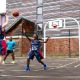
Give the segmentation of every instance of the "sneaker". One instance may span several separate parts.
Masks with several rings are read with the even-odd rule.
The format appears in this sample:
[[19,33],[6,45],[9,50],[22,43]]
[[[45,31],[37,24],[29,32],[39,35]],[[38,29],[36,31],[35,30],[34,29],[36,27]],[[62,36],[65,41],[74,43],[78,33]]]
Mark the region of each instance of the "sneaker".
[[17,62],[13,61],[10,63],[14,64]]
[[5,61],[2,61],[2,64],[5,64]]
[[47,70],[47,66],[48,65],[44,64],[44,70]]
[[25,71],[30,71],[30,67],[25,66]]

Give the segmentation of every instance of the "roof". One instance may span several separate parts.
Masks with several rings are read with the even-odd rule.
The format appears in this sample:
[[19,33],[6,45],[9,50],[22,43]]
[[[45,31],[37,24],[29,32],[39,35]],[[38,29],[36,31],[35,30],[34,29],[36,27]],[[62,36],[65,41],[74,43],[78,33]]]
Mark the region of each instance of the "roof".
[[6,33],[7,33],[11,31],[15,28],[16,28],[16,26],[20,24],[22,21],[23,20],[27,21],[30,25],[34,26],[35,24],[35,23],[23,17],[20,17],[16,20],[10,25],[6,28]]

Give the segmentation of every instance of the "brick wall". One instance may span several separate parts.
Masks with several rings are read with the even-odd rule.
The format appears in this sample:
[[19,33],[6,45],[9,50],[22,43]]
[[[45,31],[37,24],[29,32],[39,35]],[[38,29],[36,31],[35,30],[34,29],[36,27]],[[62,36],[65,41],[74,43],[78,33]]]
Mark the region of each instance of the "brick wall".
[[[70,40],[70,46],[69,45],[69,39],[67,38],[63,38],[65,39],[49,39],[48,43],[47,41],[46,53],[47,51],[47,56],[69,56],[69,47],[70,47],[70,52],[72,52],[70,54],[73,56],[78,56],[79,51],[79,47],[77,46],[79,46],[78,39],[76,38],[73,39],[72,37]],[[22,38],[13,38],[13,40],[15,40],[17,44],[16,47],[15,52],[16,56],[22,56],[28,54],[29,50],[31,46],[29,41],[25,38],[24,37]],[[43,50],[43,49],[42,47],[42,52]],[[41,45],[43,46],[43,44]],[[8,38],[7,39],[8,41]]]
[[29,50],[31,46],[30,47],[30,43],[26,38],[22,38],[22,52],[23,54],[28,53]]
[[66,17],[72,17],[78,19],[80,22],[80,16],[79,18],[80,14],[80,6],[79,8],[80,4],[79,6],[80,0],[43,0],[43,12],[44,24],[48,19],[59,18],[63,17],[61,18]]
[[77,46],[79,46],[78,39],[73,38],[75,39],[71,38],[70,41],[70,47],[69,44],[69,39],[67,38],[63,38],[65,39],[50,39],[47,44],[47,55],[62,55],[66,56],[67,55],[68,57],[69,53],[69,46],[70,48],[71,55],[77,56],[79,51],[79,47]]

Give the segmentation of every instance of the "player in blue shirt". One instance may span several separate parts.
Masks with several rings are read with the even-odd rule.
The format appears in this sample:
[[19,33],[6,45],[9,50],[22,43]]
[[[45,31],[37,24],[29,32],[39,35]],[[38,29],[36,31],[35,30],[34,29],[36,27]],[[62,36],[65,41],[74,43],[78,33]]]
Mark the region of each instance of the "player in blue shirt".
[[12,37],[10,37],[9,41],[7,43],[7,52],[4,58],[3,64],[4,64],[6,59],[9,54],[11,54],[13,60],[12,63],[14,64],[15,63],[15,59],[13,50],[16,44],[16,42],[12,40]]
[[45,71],[47,69],[47,65],[42,61],[42,57],[39,52],[40,52],[39,49],[40,51],[40,47],[41,43],[45,43],[49,40],[48,39],[45,41],[44,41],[40,39],[38,39],[38,35],[36,34],[33,35],[33,38],[30,38],[25,34],[27,38],[31,43],[31,47],[29,53],[28,52],[27,64],[25,69],[26,71],[30,71],[30,65],[29,67],[30,63],[31,62],[29,61],[34,59],[34,55],[40,64],[41,63],[43,66]]

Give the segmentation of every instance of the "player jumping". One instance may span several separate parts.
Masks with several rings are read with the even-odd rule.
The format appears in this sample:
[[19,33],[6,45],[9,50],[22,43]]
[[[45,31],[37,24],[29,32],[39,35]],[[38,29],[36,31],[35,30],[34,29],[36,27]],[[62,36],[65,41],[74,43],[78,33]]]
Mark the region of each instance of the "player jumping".
[[45,71],[47,69],[47,65],[42,61],[42,56],[40,54],[40,47],[41,43],[47,43],[47,42],[49,38],[48,37],[46,41],[44,41],[40,39],[38,39],[38,35],[36,33],[35,35],[34,33],[33,38],[29,38],[26,34],[27,39],[31,42],[31,46],[30,50],[28,54],[27,62],[25,70],[28,71],[30,71],[30,65],[29,67],[30,63],[30,60],[33,60],[35,55],[35,58],[36,56],[37,61],[43,65]]
[[4,13],[5,14],[0,14],[0,64],[2,61],[3,56],[6,52],[6,43],[4,39],[5,35],[5,29],[8,23],[8,16]]

